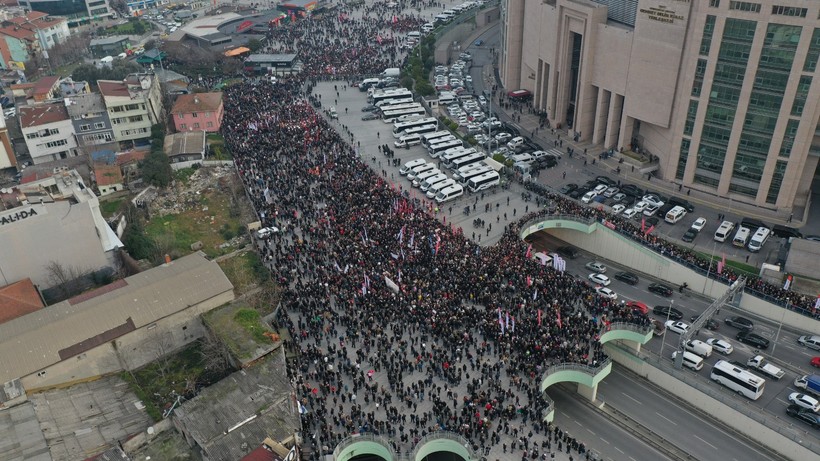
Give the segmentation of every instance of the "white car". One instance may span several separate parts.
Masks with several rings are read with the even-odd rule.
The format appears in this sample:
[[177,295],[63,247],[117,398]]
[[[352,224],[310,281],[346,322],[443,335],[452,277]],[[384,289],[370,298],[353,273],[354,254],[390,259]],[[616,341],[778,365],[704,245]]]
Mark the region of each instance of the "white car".
[[817,399],[806,394],[798,393],[795,392],[790,394],[788,398],[789,401],[799,406],[810,410],[816,413],[820,412],[820,403]]
[[666,328],[671,331],[679,334],[683,334],[688,331],[689,325],[681,321],[668,320],[665,323]]
[[731,354],[733,351],[733,346],[726,341],[716,338],[710,338],[705,341],[708,345],[712,346],[713,349],[722,354],[727,355]]
[[606,297],[612,300],[616,300],[618,297],[617,293],[610,289],[605,287],[596,287],[596,293],[601,296]]
[[641,201],[640,201],[634,205],[633,208],[637,213],[641,213],[649,206],[647,202]]
[[508,148],[512,149],[516,149],[524,144],[524,138],[519,136],[512,139],[507,143]]
[[512,137],[513,136],[509,133],[503,132],[495,135],[495,139],[502,143],[508,142]]
[[650,217],[655,215],[659,208],[653,205],[650,205],[646,207],[646,208],[643,212],[644,216]]
[[582,202],[585,203],[589,203],[593,201],[598,194],[593,190],[586,193],[582,198]]
[[706,219],[702,217],[699,217],[692,223],[691,228],[699,232],[704,228],[706,223]]
[[257,230],[256,234],[257,238],[262,239],[266,239],[270,237],[272,235],[279,232],[279,229],[275,227],[265,227],[267,228],[262,228],[258,230]]
[[655,195],[651,194],[646,194],[642,199],[642,201],[650,205],[651,205],[655,206],[659,208],[663,206],[665,202],[661,201],[660,198]]
[[605,184],[599,184],[592,190],[595,191],[597,195],[600,195],[605,193],[606,190],[607,192],[608,186]]
[[618,188],[614,186],[607,188],[605,192],[603,194],[605,197],[610,198],[612,197],[619,192]]
[[619,203],[612,206],[612,213],[616,215],[622,212],[626,209],[625,205]]
[[632,218],[638,214],[638,211],[633,208],[629,208],[625,210],[624,209],[622,216],[628,219]]
[[585,266],[586,268],[595,272],[595,273],[602,274],[606,272],[607,270],[606,266],[605,266],[601,263],[597,261],[591,261],[593,262],[588,262]]
[[606,286],[610,285],[611,281],[608,277],[602,274],[596,273],[592,273],[588,275],[588,279],[593,283],[597,285]]

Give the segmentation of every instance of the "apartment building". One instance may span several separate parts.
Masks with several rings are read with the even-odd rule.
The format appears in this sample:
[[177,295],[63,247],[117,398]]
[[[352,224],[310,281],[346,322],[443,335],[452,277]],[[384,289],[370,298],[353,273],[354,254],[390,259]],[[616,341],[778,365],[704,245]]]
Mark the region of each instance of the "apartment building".
[[162,121],[163,112],[159,79],[153,74],[143,73],[129,75],[122,81],[99,80],[97,84],[106,106],[113,130],[115,140],[121,143],[142,144],[146,143],[151,134],[151,126]]
[[34,164],[39,164],[72,157],[78,155],[77,143],[74,134],[74,129],[64,102],[19,107],[19,111],[21,130]]

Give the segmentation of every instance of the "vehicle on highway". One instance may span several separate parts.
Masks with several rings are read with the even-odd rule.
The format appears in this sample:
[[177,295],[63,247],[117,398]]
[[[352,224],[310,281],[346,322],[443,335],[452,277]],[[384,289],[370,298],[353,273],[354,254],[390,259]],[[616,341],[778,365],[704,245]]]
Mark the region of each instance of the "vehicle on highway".
[[796,392],[792,393],[788,396],[788,400],[794,404],[806,409],[810,410],[815,413],[820,412],[820,401],[813,397],[806,394]]
[[668,320],[664,323],[667,329],[678,334],[683,334],[688,331],[689,325],[681,321]]
[[578,252],[575,248],[568,246],[557,247],[556,252],[560,255],[566,257],[570,259],[574,259],[578,257]]
[[820,335],[805,335],[799,337],[797,341],[800,344],[814,350],[820,350]]
[[636,301],[630,301],[625,304],[633,311],[636,311],[644,315],[648,314],[649,310],[648,306],[642,302]]
[[820,415],[794,404],[787,406],[786,411],[787,415],[791,416],[800,420],[816,428],[820,427]]
[[[713,331],[717,331],[720,327],[720,323],[712,318],[710,318],[705,321],[704,326],[706,328]],[[694,315],[689,318],[693,322],[700,316],[698,315]]]
[[706,219],[702,217],[698,217],[689,228],[693,229],[698,232],[702,231],[706,224]]
[[758,370],[762,373],[768,375],[773,378],[778,380],[782,378],[785,374],[783,370],[776,366],[770,363],[761,355],[757,355],[747,360],[747,367],[754,368]]
[[615,274],[614,278],[618,280],[633,286],[639,282],[639,279],[634,273],[622,271]]
[[671,297],[674,291],[669,287],[663,284],[657,283],[653,283],[648,286],[649,291],[664,297]]
[[606,276],[602,274],[596,273],[592,273],[588,275],[588,279],[594,284],[604,286],[608,286],[612,281]]
[[820,368],[820,357],[813,357],[810,362],[811,366],[818,368]]
[[724,355],[730,355],[733,351],[733,346],[728,342],[718,338],[710,338],[705,341],[708,345],[712,346],[713,350],[714,350]]
[[747,330],[741,330],[736,336],[737,340],[760,349],[767,349],[769,346],[769,340],[762,337]]
[[[702,369],[704,362],[703,358],[693,353],[688,351],[684,351],[683,356],[682,365],[695,371],[698,371]],[[674,351],[671,356],[673,360],[676,360],[677,356],[680,352]]]
[[279,232],[279,229],[276,227],[270,226],[272,227],[267,227],[257,230],[256,234],[257,238],[262,239],[266,239],[273,235],[274,234]]
[[766,380],[747,371],[727,361],[721,360],[714,365],[710,375],[711,379],[744,396],[752,400],[757,400],[764,393]]
[[584,266],[588,269],[600,274],[602,274],[606,273],[607,269],[603,264],[597,261],[591,261]]
[[685,232],[681,238],[682,241],[689,243],[691,242],[697,237],[698,233],[697,231],[691,228]]
[[563,194],[567,194],[577,189],[578,187],[575,183],[570,183],[565,185],[559,189],[559,192]]
[[663,317],[667,317],[671,320],[680,320],[683,318],[683,314],[681,311],[670,306],[662,305],[656,305],[653,309],[653,314],[658,315]]
[[754,329],[754,325],[752,321],[746,318],[738,316],[732,316],[725,318],[724,322],[728,325],[742,330],[751,331]]
[[807,392],[820,396],[820,376],[816,375],[804,375],[802,376],[798,376],[793,383],[795,387],[803,389]]
[[605,287],[601,287],[599,286],[595,288],[598,295],[606,297],[612,300],[616,300],[618,297],[617,293],[610,289]]
[[622,204],[619,203],[612,206],[612,213],[616,215],[619,214],[626,209],[626,206]]

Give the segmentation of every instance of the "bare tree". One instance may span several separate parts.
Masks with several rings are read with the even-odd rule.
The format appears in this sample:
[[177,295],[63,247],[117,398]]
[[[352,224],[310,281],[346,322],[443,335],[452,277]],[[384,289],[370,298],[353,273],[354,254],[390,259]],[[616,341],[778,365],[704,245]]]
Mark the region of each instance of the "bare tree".
[[221,371],[233,367],[233,360],[230,351],[226,345],[218,338],[214,334],[208,327],[201,341],[200,353],[206,370],[215,371]]
[[172,360],[171,359],[171,352],[173,352],[173,341],[170,332],[165,332],[163,333],[155,333],[151,339],[150,342],[151,351],[155,359],[154,363],[157,363],[157,368],[162,378],[165,379],[167,374],[171,371]]
[[55,260],[51,260],[46,266],[47,277],[51,285],[59,291],[63,297],[69,297],[77,294],[82,291],[87,284],[87,280],[83,280],[92,272],[90,270],[84,269],[77,266],[67,266]]

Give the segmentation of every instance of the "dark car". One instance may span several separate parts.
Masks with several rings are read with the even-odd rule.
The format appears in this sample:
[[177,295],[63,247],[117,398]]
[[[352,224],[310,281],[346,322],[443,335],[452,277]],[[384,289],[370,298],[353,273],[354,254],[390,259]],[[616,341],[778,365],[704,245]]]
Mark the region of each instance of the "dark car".
[[750,345],[755,347],[759,349],[767,349],[769,346],[769,340],[766,339],[754,333],[752,333],[747,330],[744,330],[737,333],[736,338],[739,341]]
[[670,306],[662,305],[658,305],[653,308],[653,313],[660,316],[667,317],[671,320],[680,320],[683,318],[683,314],[681,311]]
[[562,187],[559,191],[559,192],[563,194],[567,194],[578,188],[578,186],[577,185],[573,183],[569,183]]
[[644,191],[640,188],[632,184],[626,184],[621,186],[621,191],[630,195],[636,196],[637,197],[641,197],[644,195]]
[[365,121],[374,120],[378,119],[380,117],[375,113],[371,112],[366,114],[361,117],[361,120]]
[[668,203],[673,206],[680,206],[687,210],[687,212],[694,212],[694,205],[687,201],[687,200],[675,197],[671,197]]
[[691,242],[695,239],[698,234],[698,232],[690,227],[684,234],[681,239],[682,241],[687,242]]
[[657,226],[659,222],[659,218],[656,216],[652,216],[648,218],[647,217],[645,221],[647,225],[648,226]]
[[592,189],[598,185],[599,184],[598,182],[594,180],[589,180],[591,181],[588,181],[581,186],[580,187],[587,190],[587,191]]
[[618,280],[633,286],[638,283],[639,279],[635,274],[628,272],[619,272],[614,275],[614,278]]
[[618,182],[608,177],[604,176],[600,175],[602,176],[598,176],[594,179],[600,184],[605,184],[608,186],[615,186]]
[[570,259],[574,259],[578,257],[578,252],[575,248],[568,246],[564,246],[556,249],[556,252],[560,255],[566,257]]
[[[704,327],[708,329],[713,331],[717,331],[718,330],[720,325],[719,322],[711,318],[706,320]],[[694,315],[689,319],[693,322],[699,317],[698,315]]]
[[786,413],[790,416],[800,420],[807,423],[813,427],[820,427],[820,415],[817,414],[808,409],[798,406],[800,405],[792,404],[786,408]]
[[737,316],[726,317],[725,322],[726,324],[735,328],[747,331],[751,331],[754,329],[754,325],[752,321],[746,318]]
[[673,293],[673,289],[663,284],[655,283],[651,283],[648,288],[649,291],[662,296],[667,297],[671,297]]
[[675,206],[668,202],[665,202],[663,206],[659,208],[656,214],[658,216],[666,216],[667,213]]
[[583,195],[587,192],[586,191],[580,188],[570,191],[567,195],[567,196],[574,199],[578,199]]
[[378,110],[378,107],[374,105],[367,105],[362,108],[362,112],[373,112]]

